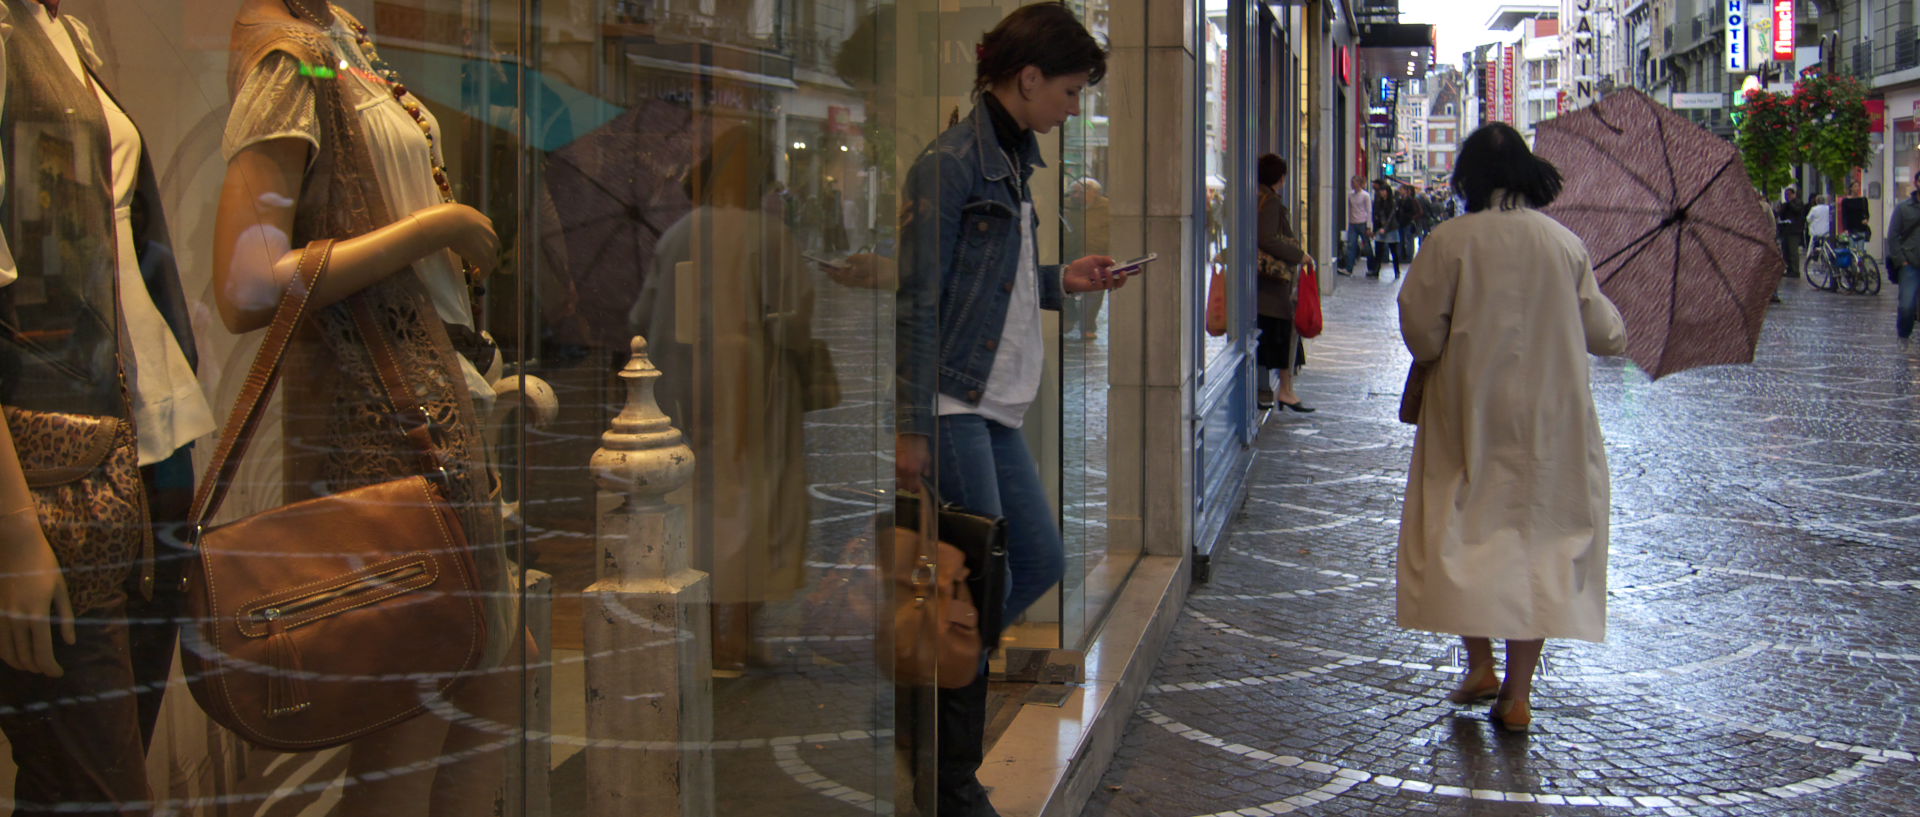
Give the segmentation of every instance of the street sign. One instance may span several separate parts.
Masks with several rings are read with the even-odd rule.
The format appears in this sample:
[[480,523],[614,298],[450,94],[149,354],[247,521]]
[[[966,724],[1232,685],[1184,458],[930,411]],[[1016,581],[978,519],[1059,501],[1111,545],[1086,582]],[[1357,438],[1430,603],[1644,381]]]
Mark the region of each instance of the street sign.
[[1672,94],[1670,107],[1677,110],[1696,109],[1704,110],[1719,109],[1727,107],[1727,100],[1724,94],[1715,92],[1703,93],[1689,93],[1677,92]]

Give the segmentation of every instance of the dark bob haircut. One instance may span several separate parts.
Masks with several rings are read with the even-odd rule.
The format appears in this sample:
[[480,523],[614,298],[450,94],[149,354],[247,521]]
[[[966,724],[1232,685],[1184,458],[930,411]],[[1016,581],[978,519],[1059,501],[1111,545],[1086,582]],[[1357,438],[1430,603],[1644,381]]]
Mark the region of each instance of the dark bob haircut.
[[1276,154],[1270,153],[1260,156],[1257,162],[1257,179],[1260,186],[1271,187],[1280,183],[1288,173],[1288,166],[1284,159]]
[[1020,7],[1001,20],[978,44],[975,89],[977,93],[1014,78],[1030,64],[1048,78],[1088,71],[1090,85],[1101,82],[1107,71],[1107,51],[1087,30],[1069,7],[1060,2],[1041,2]]
[[1451,188],[1465,200],[1467,213],[1479,212],[1498,205],[1502,209],[1514,209],[1513,201],[1494,202],[1495,191],[1506,191],[1524,198],[1531,207],[1544,208],[1556,198],[1563,186],[1562,176],[1552,163],[1533,154],[1520,134],[1507,123],[1495,122],[1480,127],[1462,143],[1451,181]]

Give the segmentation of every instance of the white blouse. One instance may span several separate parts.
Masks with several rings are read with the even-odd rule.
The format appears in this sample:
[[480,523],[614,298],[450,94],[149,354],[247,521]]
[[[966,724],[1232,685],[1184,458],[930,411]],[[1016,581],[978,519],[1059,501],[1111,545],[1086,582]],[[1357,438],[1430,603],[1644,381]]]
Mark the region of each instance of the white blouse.
[[126,372],[131,393],[140,465],[163,461],[181,447],[216,429],[211,408],[183,351],[148,293],[139,265],[132,231],[131,206],[137,187],[142,144],[139,131],[108,94],[88,77],[77,46],[64,23],[52,18],[38,3],[25,6],[78,79],[95,90],[105,115],[111,141],[111,178],[114,206],[120,308],[130,344],[123,351],[131,363]]
[[[377,75],[338,9],[328,32],[336,72],[347,104],[351,106],[368,143],[375,178],[390,216],[397,219],[421,209],[443,203],[432,169],[442,161],[436,146],[441,134],[437,121],[424,105],[420,109],[435,138],[431,143],[419,125],[392,94],[388,83]],[[227,162],[249,146],[276,139],[297,138],[312,144],[314,157],[321,148],[314,77],[303,74],[298,60],[285,52],[271,53],[252,69],[237,92],[223,137],[222,152]],[[441,249],[412,264],[439,318],[445,323],[473,327],[467,281],[453,252]],[[475,397],[492,396],[491,387],[464,356],[459,356],[470,390]]]
[[1022,202],[1020,215],[1021,241],[1015,284],[984,392],[977,407],[942,393],[936,400],[936,413],[941,416],[977,414],[1009,428],[1021,429],[1028,409],[1038,396],[1044,370],[1046,351],[1042,330],[1037,258],[1032,223],[1033,204]]

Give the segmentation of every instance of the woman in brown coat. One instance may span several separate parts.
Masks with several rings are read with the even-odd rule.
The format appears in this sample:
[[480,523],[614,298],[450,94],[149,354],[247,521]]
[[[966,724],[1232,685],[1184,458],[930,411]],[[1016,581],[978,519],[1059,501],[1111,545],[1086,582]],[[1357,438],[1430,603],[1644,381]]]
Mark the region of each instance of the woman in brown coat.
[[[1258,159],[1258,222],[1257,243],[1260,256],[1257,296],[1257,324],[1260,334],[1255,358],[1263,370],[1259,400],[1260,408],[1271,408],[1276,404],[1296,412],[1312,412],[1293,390],[1293,377],[1304,362],[1304,348],[1293,324],[1299,267],[1313,260],[1302,247],[1292,228],[1289,212],[1276,191],[1288,174],[1287,164],[1280,156],[1268,153]],[[1277,391],[1268,386],[1267,369],[1278,370],[1279,384]]]

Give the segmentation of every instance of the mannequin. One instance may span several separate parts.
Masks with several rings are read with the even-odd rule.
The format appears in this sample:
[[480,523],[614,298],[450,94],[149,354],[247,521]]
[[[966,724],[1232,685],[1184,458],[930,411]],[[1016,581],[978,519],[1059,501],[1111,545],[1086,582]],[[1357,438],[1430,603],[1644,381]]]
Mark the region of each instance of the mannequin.
[[[0,138],[7,168],[33,170],[7,179],[0,195],[0,401],[12,408],[62,414],[107,415],[132,423],[155,553],[113,553],[99,542],[48,542],[26,486],[13,429],[0,425],[0,615],[6,619],[0,638],[0,720],[19,768],[14,814],[51,814],[61,804],[117,808],[120,814],[148,814],[144,758],[171,660],[183,557],[177,529],[192,489],[191,442],[214,428],[211,412],[193,371],[193,341],[153,173],[140,133],[103,81],[87,26],[40,3],[6,0],[0,14],[5,33]],[[55,360],[80,361],[79,376],[50,376]]]
[[[236,334],[265,327],[308,242],[337,239],[328,271],[314,294],[313,331],[290,361],[283,387],[306,388],[305,394],[287,393],[289,439],[308,438],[285,455],[290,500],[300,486],[350,487],[409,472],[414,460],[389,420],[390,411],[342,300],[361,299],[391,333],[402,363],[457,462],[450,499],[459,508],[485,584],[490,585],[488,666],[454,690],[449,704],[483,722],[513,723],[519,677],[506,658],[520,630],[507,587],[511,569],[506,565],[477,423],[492,393],[473,362],[455,348],[455,336],[471,330],[466,278],[494,270],[499,242],[486,215],[452,200],[432,115],[380,63],[358,21],[319,0],[246,0],[235,23],[229,81],[236,98],[224,141],[229,164],[215,225],[214,292],[221,319]],[[429,712],[352,744],[341,814],[393,814],[397,804],[425,804],[429,813],[448,816],[493,813],[507,774],[497,735]],[[312,66],[342,66],[322,80]]]

